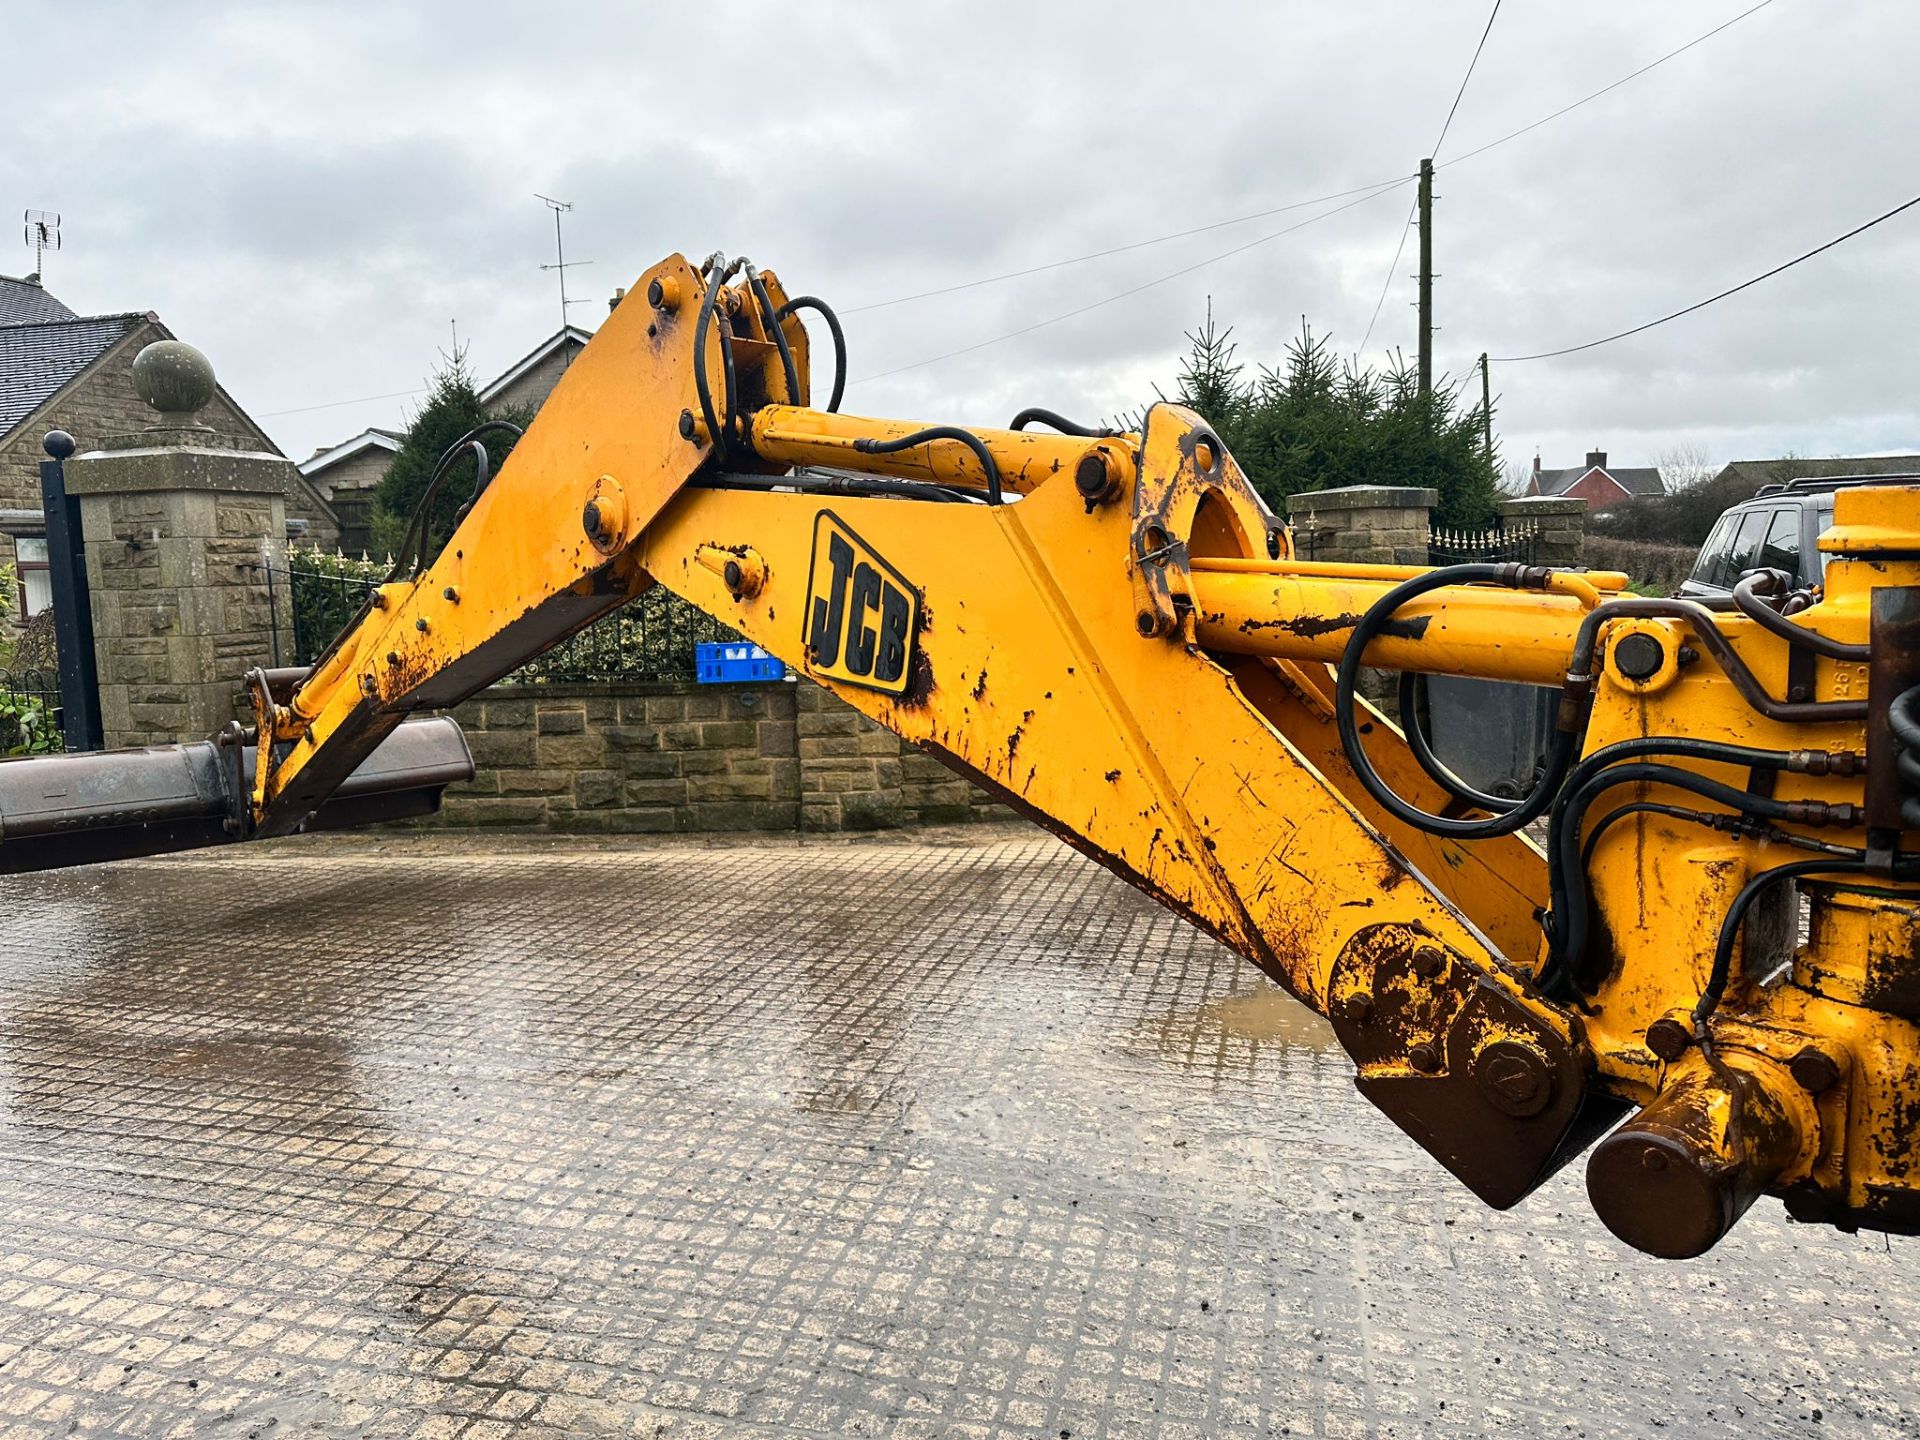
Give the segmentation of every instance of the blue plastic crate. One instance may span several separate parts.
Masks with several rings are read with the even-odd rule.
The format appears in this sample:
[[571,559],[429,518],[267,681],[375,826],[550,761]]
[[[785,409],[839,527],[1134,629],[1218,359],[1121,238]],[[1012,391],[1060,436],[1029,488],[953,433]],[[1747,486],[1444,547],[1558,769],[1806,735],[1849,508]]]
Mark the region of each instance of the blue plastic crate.
[[724,643],[700,643],[696,645],[696,676],[699,683],[708,684],[782,680],[786,673],[786,664],[757,645],[739,642]]

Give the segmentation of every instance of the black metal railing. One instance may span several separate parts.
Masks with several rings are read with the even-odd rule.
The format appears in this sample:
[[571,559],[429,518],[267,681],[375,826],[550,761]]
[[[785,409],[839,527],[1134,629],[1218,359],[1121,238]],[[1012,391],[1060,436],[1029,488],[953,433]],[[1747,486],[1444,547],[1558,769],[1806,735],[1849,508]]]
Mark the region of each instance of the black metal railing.
[[0,668],[0,758],[62,752],[65,748],[61,726],[62,720],[58,674],[49,670]]
[[604,617],[507,677],[504,684],[587,683],[602,681],[692,681],[696,675],[696,645],[741,640],[738,632],[658,585],[637,600]]
[[1470,530],[1430,525],[1428,536],[1428,564],[1436,566],[1469,563],[1535,563],[1537,528],[1531,521],[1502,522],[1484,530]]
[[[699,610],[662,587],[655,587],[637,600],[604,617],[506,677],[502,684],[593,683],[603,681],[689,681],[695,678],[696,645],[741,639],[733,628]],[[275,652],[279,664],[310,665],[359,612],[372,586],[384,577],[385,568],[323,555],[304,562],[299,555],[286,567],[268,567],[268,587],[291,596],[292,634],[281,634],[276,604]]]

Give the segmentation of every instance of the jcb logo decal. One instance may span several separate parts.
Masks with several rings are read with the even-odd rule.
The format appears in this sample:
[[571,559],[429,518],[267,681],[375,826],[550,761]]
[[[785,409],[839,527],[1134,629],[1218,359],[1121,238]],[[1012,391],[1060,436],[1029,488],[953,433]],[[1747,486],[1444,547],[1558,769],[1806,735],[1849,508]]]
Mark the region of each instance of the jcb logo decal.
[[905,692],[909,678],[911,654],[919,622],[919,597],[914,587],[831,512],[822,510],[816,520],[804,638],[812,671],[820,677],[896,695]]

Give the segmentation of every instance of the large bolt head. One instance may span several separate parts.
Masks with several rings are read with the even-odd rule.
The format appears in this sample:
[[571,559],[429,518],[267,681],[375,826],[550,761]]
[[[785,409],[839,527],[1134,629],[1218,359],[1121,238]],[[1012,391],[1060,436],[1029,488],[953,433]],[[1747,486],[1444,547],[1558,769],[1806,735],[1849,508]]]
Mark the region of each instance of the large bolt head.
[[1495,1040],[1481,1047],[1472,1061],[1472,1075],[1485,1098],[1497,1109],[1517,1119],[1539,1114],[1551,1102],[1554,1090],[1554,1075],[1548,1058],[1532,1044],[1513,1040]]
[[1839,1068],[1831,1057],[1816,1047],[1809,1045],[1797,1052],[1789,1063],[1790,1072],[1797,1083],[1810,1094],[1819,1094],[1832,1087],[1839,1080]]

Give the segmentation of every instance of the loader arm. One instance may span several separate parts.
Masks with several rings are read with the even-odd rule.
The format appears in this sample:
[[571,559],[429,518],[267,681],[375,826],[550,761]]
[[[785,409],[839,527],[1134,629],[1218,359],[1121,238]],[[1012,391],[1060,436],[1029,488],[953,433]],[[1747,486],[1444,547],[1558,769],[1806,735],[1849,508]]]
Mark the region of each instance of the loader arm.
[[[803,301],[745,263],[672,257],[629,290],[435,558],[401,565],[291,694],[257,683],[251,834],[295,831],[410,713],[451,706],[655,583],[670,588],[1203,927],[1331,1021],[1370,1099],[1489,1204],[1510,1207],[1631,1110],[1592,1154],[1588,1190],[1607,1225],[1640,1249],[1679,1257],[1708,1249],[1760,1192],[1784,1195],[1795,1218],[1902,1230],[1920,1226],[1913,1117],[1920,1102],[1920,899],[1914,857],[1920,746],[1901,751],[1920,708],[1920,491],[1862,490],[1841,495],[1825,594],[1792,599],[1763,577],[1722,610],[1623,595],[1626,576],[1509,565],[1432,570],[1305,561],[1201,416],[1155,404],[1133,432],[1089,432],[1032,411],[1004,430],[920,425],[814,409]],[[1523,802],[1472,794],[1356,691],[1361,662],[1371,667],[1558,686],[1563,695],[1549,772]],[[1797,893],[1809,928],[1799,944],[1780,902]]]

